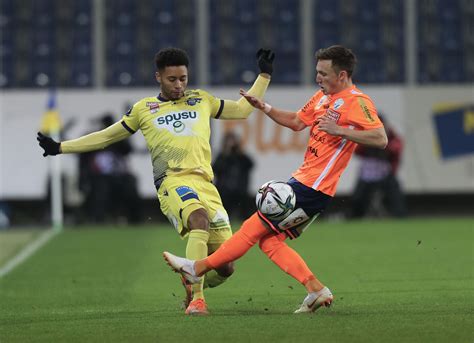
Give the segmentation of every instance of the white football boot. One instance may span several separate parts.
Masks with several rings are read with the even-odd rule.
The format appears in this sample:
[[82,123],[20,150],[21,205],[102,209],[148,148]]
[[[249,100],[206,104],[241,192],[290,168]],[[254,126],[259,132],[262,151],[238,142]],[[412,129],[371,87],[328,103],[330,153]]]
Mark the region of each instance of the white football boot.
[[329,307],[333,300],[333,296],[330,290],[325,286],[323,289],[317,292],[308,293],[304,300],[299,309],[297,309],[294,313],[298,314],[301,313],[311,313],[315,311],[322,306]]
[[180,257],[174,255],[170,253],[165,251],[163,252],[163,256],[166,262],[175,272],[180,273],[186,280],[192,284],[198,283],[201,281],[201,277],[197,276],[195,272],[194,265],[195,261]]

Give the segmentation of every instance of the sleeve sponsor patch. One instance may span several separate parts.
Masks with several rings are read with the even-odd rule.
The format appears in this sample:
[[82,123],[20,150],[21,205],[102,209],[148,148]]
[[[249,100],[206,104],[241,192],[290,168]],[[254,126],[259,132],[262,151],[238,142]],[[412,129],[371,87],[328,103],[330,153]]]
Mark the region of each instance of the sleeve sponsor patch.
[[305,104],[303,108],[300,110],[303,112],[307,112],[313,104],[314,104],[315,100],[313,97],[309,102]]
[[369,122],[375,122],[375,119],[373,118],[367,105],[362,97],[357,97],[359,105],[360,105],[361,109],[364,114],[366,118]]

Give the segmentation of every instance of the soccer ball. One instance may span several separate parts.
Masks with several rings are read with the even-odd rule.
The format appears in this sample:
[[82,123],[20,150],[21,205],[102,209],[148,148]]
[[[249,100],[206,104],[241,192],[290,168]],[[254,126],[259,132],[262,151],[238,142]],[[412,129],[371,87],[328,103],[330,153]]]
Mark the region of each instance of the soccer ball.
[[257,208],[263,215],[269,219],[274,220],[284,219],[287,216],[295,209],[296,197],[292,188],[286,182],[274,181],[272,180],[262,185],[258,191],[256,197],[256,204]]

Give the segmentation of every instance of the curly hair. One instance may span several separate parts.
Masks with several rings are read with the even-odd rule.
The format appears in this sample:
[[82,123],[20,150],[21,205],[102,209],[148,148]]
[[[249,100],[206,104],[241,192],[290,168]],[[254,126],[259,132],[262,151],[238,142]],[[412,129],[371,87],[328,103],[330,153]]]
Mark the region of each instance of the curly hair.
[[157,70],[162,70],[168,66],[184,66],[188,67],[189,63],[189,58],[187,54],[184,50],[178,48],[170,47],[162,49],[156,54],[154,59]]

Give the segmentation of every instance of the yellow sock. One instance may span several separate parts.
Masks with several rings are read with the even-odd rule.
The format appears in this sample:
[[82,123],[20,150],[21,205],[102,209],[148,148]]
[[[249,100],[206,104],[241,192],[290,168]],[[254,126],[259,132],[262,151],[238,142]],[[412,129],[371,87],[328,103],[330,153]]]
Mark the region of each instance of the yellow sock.
[[[209,239],[209,234],[207,231],[198,229],[196,230],[191,230],[191,231],[188,237],[188,242],[186,248],[186,258],[194,260],[198,260],[206,258],[208,254],[208,250],[207,243]],[[204,299],[203,288],[204,277],[201,282],[192,286],[193,294],[193,300],[200,299]]]

